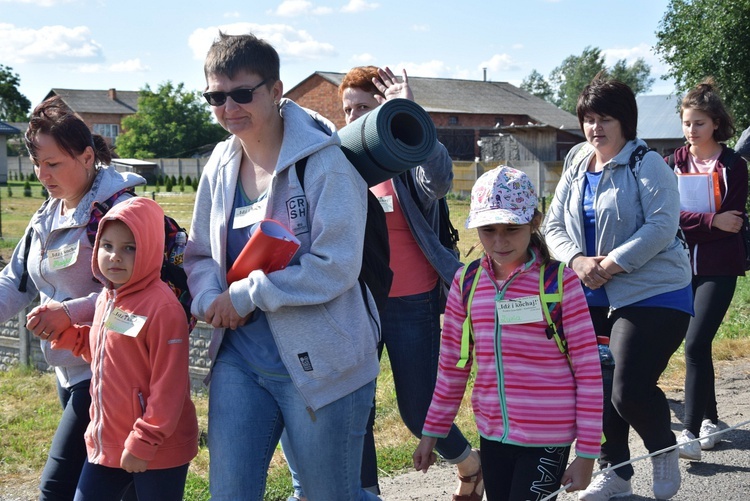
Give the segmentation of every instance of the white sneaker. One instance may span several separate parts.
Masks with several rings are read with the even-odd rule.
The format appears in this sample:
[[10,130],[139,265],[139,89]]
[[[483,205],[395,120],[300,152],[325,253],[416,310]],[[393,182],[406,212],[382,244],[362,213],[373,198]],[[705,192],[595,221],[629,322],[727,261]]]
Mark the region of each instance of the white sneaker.
[[720,431],[719,426],[715,424],[709,419],[705,419],[702,423],[699,434],[700,440],[700,448],[703,450],[708,450],[714,448],[716,444],[721,441],[721,436],[708,436]]
[[579,501],[607,501],[614,498],[632,495],[631,481],[622,479],[612,469],[608,472],[595,476],[587,489],[579,492],[578,497]]
[[678,449],[680,458],[696,461],[701,461],[701,447],[698,440],[696,440],[694,435],[689,430],[685,429],[677,439]]
[[672,450],[652,457],[653,477],[653,491],[656,499],[664,500],[669,499],[677,493],[681,484],[681,476],[679,466],[679,453],[677,449]]

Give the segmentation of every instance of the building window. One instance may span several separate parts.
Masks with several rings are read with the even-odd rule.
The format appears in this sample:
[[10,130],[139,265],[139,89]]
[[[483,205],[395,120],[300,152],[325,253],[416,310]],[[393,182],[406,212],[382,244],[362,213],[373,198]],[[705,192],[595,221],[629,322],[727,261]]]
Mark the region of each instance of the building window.
[[457,116],[450,116],[448,119],[448,124],[451,125],[458,125],[459,121]]
[[93,132],[111,140],[113,145],[116,141],[116,139],[119,134],[119,124],[93,124]]

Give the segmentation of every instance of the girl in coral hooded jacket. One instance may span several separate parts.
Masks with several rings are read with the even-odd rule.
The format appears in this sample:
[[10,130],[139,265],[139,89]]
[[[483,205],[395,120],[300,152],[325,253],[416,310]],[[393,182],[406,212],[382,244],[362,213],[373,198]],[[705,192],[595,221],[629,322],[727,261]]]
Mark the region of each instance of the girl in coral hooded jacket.
[[133,482],[139,499],[181,500],[190,460],[198,453],[198,429],[195,408],[190,398],[188,325],[182,307],[170,289],[160,278],[164,243],[163,212],[157,203],[145,198],[135,197],[117,205],[100,221],[92,261],[93,274],[105,285],[97,301],[96,312],[92,326],[72,326],[53,341],[52,348],[66,348],[90,362],[92,367],[90,421],[85,437],[89,457],[81,475],[75,499],[116,499]]

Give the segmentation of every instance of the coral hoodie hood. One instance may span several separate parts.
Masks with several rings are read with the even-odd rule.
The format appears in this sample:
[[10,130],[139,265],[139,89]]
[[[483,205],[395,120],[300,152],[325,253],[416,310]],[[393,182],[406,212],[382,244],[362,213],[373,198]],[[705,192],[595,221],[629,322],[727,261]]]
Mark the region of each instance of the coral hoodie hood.
[[[98,249],[103,226],[109,221],[118,220],[126,224],[134,235],[136,251],[132,274],[129,280],[118,289],[117,293],[119,297],[142,290],[154,280],[160,280],[160,276],[163,259],[164,239],[164,212],[156,202],[144,197],[133,197],[115,205],[100,221],[95,242],[94,249]],[[106,279],[98,265],[97,252],[92,254],[92,270],[95,277],[108,289],[112,289],[112,284]]]

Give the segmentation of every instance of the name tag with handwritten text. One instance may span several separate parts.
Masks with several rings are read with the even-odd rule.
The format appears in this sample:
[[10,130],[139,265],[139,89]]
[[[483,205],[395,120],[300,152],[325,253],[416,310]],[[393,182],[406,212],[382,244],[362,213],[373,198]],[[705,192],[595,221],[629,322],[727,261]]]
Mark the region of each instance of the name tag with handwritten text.
[[107,329],[131,337],[136,337],[144,325],[148,317],[141,316],[126,312],[116,307],[110,314],[104,324]]
[[52,249],[47,251],[47,256],[48,264],[51,270],[58,270],[66,268],[74,264],[77,260],[79,249],[79,242],[66,245],[57,249]]
[[496,301],[496,308],[498,321],[501,325],[534,323],[543,320],[543,313],[541,307],[541,300],[539,296],[529,296],[510,300],[500,300]]

